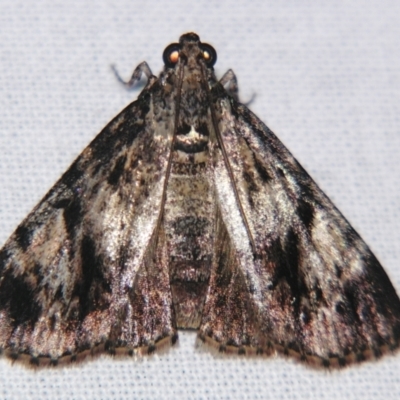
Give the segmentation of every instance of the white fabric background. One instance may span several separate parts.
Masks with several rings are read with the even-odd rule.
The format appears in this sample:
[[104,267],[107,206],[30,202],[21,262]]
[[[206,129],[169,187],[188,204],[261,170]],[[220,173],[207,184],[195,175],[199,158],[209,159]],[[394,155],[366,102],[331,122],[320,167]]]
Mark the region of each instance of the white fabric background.
[[[0,0],[0,243],[4,242],[19,223],[100,129],[128,103],[136,98],[138,91],[128,92],[115,79],[109,67],[112,62],[126,79],[140,61],[147,60],[155,74],[162,68],[162,50],[186,31],[196,31],[204,41],[215,45],[219,59],[215,70],[220,77],[230,66],[238,76],[242,100],[247,101],[256,93],[251,109],[275,131],[370,245],[400,293],[400,45],[400,4],[399,0],[305,1],[238,0],[234,1],[122,1]],[[264,359],[218,358],[194,348],[195,334],[180,331],[180,346],[165,354],[140,361],[103,357],[71,368],[33,371],[0,359],[0,399],[271,399],[400,399],[400,355],[331,373],[315,371],[281,358]]]

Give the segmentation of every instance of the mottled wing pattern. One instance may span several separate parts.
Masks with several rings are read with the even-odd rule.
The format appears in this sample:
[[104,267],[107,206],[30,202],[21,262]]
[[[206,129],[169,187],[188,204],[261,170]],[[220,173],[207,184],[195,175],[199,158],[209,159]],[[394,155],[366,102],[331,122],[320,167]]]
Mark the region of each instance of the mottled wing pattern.
[[45,362],[57,363],[60,358],[76,358],[80,353],[102,347],[111,352],[124,348],[132,354],[138,351],[151,351],[160,340],[176,335],[172,314],[168,271],[165,259],[162,230],[154,233],[162,206],[163,189],[170,150],[173,127],[169,125],[171,110],[163,103],[155,101],[162,89],[158,81],[151,78],[146,91],[105,127],[18,228],[6,243],[0,254],[0,347],[8,355],[14,358],[28,358],[34,363]]
[[229,70],[217,84],[213,70],[217,52],[193,33],[187,33],[163,52],[165,67],[159,78],[153,77],[147,63],[140,63],[127,86],[137,83],[144,73],[149,81],[139,98],[107,125],[18,228],[0,251],[0,349],[13,358],[29,359],[32,364],[56,363],[100,350],[116,353],[140,354],[152,352],[159,344],[176,341],[176,327],[199,329],[199,338],[218,345],[221,351],[269,353],[277,350],[320,365],[339,366],[397,348],[400,340],[400,301],[386,274],[368,247],[273,133],[244,106],[237,102],[237,84],[233,72]]
[[326,196],[278,139],[262,122],[243,105],[223,93],[217,85],[213,90],[218,126],[228,157],[228,163],[232,170],[239,199],[254,243],[250,243],[243,217],[239,211],[232,186],[229,182],[226,162],[219,149],[215,150],[215,178],[223,228],[218,241],[222,250],[214,262],[209,291],[199,337],[217,342],[224,349],[230,346],[240,352],[255,350],[268,353],[273,349],[324,365],[339,365],[380,355],[384,350],[398,348],[400,336],[400,301],[384,270],[368,247]]

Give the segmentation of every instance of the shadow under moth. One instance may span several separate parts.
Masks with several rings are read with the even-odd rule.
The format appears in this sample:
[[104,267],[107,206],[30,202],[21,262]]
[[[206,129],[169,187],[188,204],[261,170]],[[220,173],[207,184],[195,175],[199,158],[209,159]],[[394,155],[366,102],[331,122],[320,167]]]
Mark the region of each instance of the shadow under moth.
[[0,252],[0,348],[7,357],[37,365],[55,365],[98,352],[133,355],[150,354],[163,344],[175,344],[178,329],[196,329],[200,340],[228,353],[269,355],[277,351],[317,366],[336,367],[378,356],[399,346],[400,330],[400,301],[387,275],[366,244],[273,133],[244,105],[239,103],[236,77],[230,69],[218,82],[213,69],[217,57],[214,49],[191,32],[166,48],[163,55],[165,67],[157,78],[145,62],[137,67],[127,85],[132,87],[145,75],[147,83],[137,99],[112,120],[89,145],[14,232]]

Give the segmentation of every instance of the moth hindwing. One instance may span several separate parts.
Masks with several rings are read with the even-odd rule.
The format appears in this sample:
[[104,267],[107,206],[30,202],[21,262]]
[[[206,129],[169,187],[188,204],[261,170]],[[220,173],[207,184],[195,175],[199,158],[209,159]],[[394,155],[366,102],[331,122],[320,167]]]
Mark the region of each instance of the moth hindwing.
[[198,329],[200,339],[226,352],[271,354],[275,350],[318,365],[340,366],[398,348],[400,333],[400,301],[384,270],[364,242],[273,133],[237,99],[236,76],[229,70],[219,82],[212,71],[217,55],[211,46],[200,42],[196,34],[189,32],[164,50],[164,69],[157,79],[146,63],[139,64],[127,85],[133,85],[145,74],[148,82],[136,101],[129,105],[105,127],[10,237],[0,253],[0,347],[7,356],[37,364],[55,364],[101,350],[114,354],[138,355],[152,352],[162,344],[176,342],[178,328]]

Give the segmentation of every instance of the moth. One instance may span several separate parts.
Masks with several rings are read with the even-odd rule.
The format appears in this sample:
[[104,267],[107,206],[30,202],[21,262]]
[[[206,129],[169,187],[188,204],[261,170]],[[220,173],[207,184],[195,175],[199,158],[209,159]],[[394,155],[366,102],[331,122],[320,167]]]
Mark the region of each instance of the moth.
[[132,86],[145,76],[148,82],[137,99],[112,120],[89,145],[9,238],[0,253],[0,347],[5,355],[37,365],[55,365],[98,352],[114,354],[143,355],[177,341],[177,329],[196,329],[200,340],[228,353],[269,355],[277,351],[317,366],[336,367],[378,356],[399,346],[400,330],[400,301],[387,275],[366,244],[273,133],[244,105],[239,103],[236,77],[231,69],[218,81],[213,70],[217,57],[215,50],[193,33],[188,33],[165,49],[163,56],[165,66],[159,77],[154,76],[145,61],[137,67],[127,85]]

